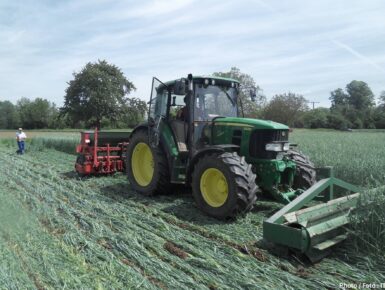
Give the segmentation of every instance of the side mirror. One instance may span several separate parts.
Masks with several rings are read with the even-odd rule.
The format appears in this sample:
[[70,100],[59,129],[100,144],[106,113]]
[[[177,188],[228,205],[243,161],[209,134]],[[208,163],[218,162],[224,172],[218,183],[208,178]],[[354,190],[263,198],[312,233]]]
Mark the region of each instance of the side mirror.
[[152,127],[155,125],[155,121],[153,117],[149,117],[148,122],[149,126]]
[[250,92],[250,98],[254,103],[255,101],[257,96],[256,95],[256,90],[254,89],[250,89],[249,94]]
[[175,81],[174,90],[174,94],[179,95],[183,95],[187,94],[187,90],[186,81],[183,77],[182,79]]

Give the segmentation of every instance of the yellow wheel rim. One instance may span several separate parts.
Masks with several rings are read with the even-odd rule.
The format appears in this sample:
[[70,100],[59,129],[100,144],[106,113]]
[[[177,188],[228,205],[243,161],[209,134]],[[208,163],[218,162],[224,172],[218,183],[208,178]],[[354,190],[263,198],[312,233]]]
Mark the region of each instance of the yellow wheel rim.
[[212,207],[219,207],[223,205],[226,201],[228,197],[228,191],[229,193],[228,185],[227,181],[223,173],[219,170],[215,168],[209,168],[204,171],[201,177],[200,182],[200,188],[202,196],[206,203]]
[[139,185],[144,187],[149,185],[153,177],[154,171],[154,161],[152,152],[150,148],[146,143],[140,142],[135,147],[132,154],[131,162],[131,166],[132,170],[135,180]]

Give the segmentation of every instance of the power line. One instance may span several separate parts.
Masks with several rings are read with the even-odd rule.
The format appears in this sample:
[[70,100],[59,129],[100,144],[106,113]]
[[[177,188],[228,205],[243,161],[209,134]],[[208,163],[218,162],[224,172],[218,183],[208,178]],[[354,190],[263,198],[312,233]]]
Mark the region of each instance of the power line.
[[320,103],[321,102],[311,101],[307,101],[307,103],[311,103],[312,104],[312,108],[314,111],[315,105],[316,103]]

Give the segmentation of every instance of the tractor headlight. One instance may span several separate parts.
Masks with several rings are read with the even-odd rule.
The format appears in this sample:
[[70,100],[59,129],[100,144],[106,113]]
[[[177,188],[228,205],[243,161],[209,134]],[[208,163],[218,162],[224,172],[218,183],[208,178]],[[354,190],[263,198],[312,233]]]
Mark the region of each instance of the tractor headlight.
[[288,151],[289,149],[289,143],[267,143],[265,146],[265,150],[268,151],[280,152],[284,151]]
[[269,143],[265,145],[265,150],[268,151],[273,151],[278,152],[282,151],[282,143]]

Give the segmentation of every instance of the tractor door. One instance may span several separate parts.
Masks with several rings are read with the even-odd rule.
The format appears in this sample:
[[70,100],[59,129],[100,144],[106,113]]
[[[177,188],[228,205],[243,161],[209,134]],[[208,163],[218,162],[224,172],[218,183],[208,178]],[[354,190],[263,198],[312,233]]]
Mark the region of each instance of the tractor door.
[[152,91],[149,106],[148,125],[149,123],[149,142],[152,146],[156,147],[159,145],[160,131],[161,122],[166,118],[167,114],[167,107],[169,91],[168,87],[154,76],[152,84]]
[[168,156],[168,159],[170,171],[171,183],[185,184],[186,174],[186,159],[188,151],[186,144],[186,138],[188,123],[178,115],[181,109],[185,106],[184,99],[184,95],[178,95],[174,94],[175,89],[174,86],[167,86],[156,78],[153,78],[152,91],[150,102],[148,119],[149,125],[149,142],[152,147],[157,147],[159,144],[161,132],[166,139],[170,138],[164,146],[173,146],[171,139],[174,141],[177,148],[178,153],[174,153],[171,148],[165,152]]
[[174,89],[171,94],[171,99],[172,101],[170,106],[169,123],[170,127],[173,132],[175,138],[179,153],[184,156],[188,151],[188,145],[187,147],[188,140],[187,136],[188,132],[188,116],[187,105],[185,101],[185,95],[180,94],[176,94]]

